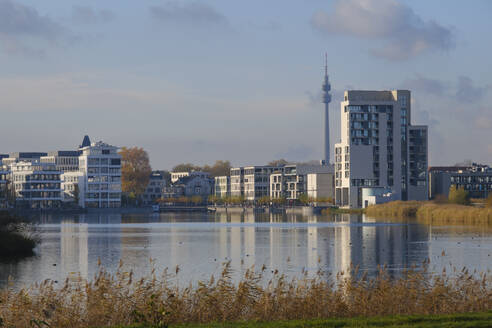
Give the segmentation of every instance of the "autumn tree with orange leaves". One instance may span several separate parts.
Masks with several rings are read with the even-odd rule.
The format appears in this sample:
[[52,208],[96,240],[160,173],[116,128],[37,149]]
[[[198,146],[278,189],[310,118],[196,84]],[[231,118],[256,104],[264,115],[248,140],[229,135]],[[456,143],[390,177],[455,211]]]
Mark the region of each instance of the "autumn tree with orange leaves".
[[126,147],[122,147],[119,153],[122,157],[121,177],[122,185],[122,191],[138,199],[139,199],[144,192],[148,184],[152,170],[149,161],[149,157],[147,153],[143,148],[135,147],[128,148]]

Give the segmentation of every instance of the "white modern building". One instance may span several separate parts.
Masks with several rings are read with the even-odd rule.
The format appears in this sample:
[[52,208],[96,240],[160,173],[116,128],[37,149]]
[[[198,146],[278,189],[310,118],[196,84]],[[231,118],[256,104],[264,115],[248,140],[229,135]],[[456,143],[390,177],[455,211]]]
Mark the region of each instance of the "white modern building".
[[396,199],[407,200],[428,200],[427,183],[427,126],[411,126],[411,95],[409,90],[375,91],[363,91],[351,90],[344,93],[344,99],[341,103],[341,131],[340,142],[335,145],[335,196],[336,204],[340,206],[358,208],[363,207],[362,188],[388,188],[396,195]]
[[79,188],[81,204],[86,208],[117,208],[121,206],[121,156],[117,153],[118,148],[102,142],[97,142],[81,148],[81,154],[79,158],[79,172],[83,173],[83,188]]
[[214,194],[216,197],[225,198],[230,196],[231,194],[231,188],[230,177],[228,176],[219,176],[214,178],[215,179],[214,188]]
[[61,172],[57,170],[54,164],[25,162],[19,162],[11,164],[11,177],[15,193],[17,206],[21,207],[25,207],[33,209],[42,209],[57,208],[61,206],[62,197],[60,176]]
[[[299,198],[303,194],[308,194],[308,174],[331,174],[333,177],[333,167],[330,165],[319,165],[297,164],[292,164],[277,168],[275,170],[270,176],[269,196],[272,198],[284,198],[288,200],[294,200]],[[317,181],[316,193],[318,194],[318,188],[324,188],[333,189],[329,186],[320,186],[322,181],[321,176]],[[314,185],[310,187],[314,189]]]
[[247,167],[244,167],[243,187],[245,200],[252,201],[258,200],[263,197],[270,195],[270,176],[274,171],[277,167],[269,166],[251,166]]
[[230,173],[230,191],[231,197],[244,197],[244,168],[240,167],[236,168],[231,168]]
[[40,162],[45,163],[50,163],[56,165],[57,170],[64,172],[75,172],[79,171],[79,161],[80,151],[52,151],[54,152],[49,152],[47,156],[40,157]]
[[63,202],[72,202],[76,203],[79,207],[84,207],[84,203],[83,203],[81,194],[85,188],[85,178],[84,173],[80,171],[74,172],[66,172],[61,174],[61,180],[62,198]]
[[47,153],[43,152],[12,152],[14,153],[10,153],[8,158],[3,158],[2,161],[4,165],[10,165],[14,163],[21,162],[39,162],[41,157],[46,156],[47,156]]

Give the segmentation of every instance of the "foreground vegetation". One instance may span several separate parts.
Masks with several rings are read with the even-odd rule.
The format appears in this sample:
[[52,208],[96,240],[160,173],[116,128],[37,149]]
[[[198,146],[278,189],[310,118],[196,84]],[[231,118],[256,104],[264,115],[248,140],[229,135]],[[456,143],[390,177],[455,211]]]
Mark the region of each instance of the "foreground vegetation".
[[0,260],[12,260],[33,255],[33,250],[36,245],[35,239],[27,233],[27,230],[21,219],[12,215],[5,211],[0,211]]
[[[477,312],[487,312],[492,310],[492,279],[484,274],[470,274],[465,269],[451,276],[444,273],[433,276],[424,269],[406,271],[398,278],[390,278],[385,270],[381,270],[375,278],[370,278],[353,270],[335,275],[319,273],[313,277],[305,274],[298,279],[289,279],[275,271],[270,276],[270,270],[248,270],[237,284],[232,281],[230,263],[225,263],[222,272],[217,279],[212,276],[209,280],[184,287],[179,286],[179,268],[172,274],[165,270],[161,276],[153,270],[149,276],[136,280],[131,272],[119,271],[112,275],[102,269],[91,282],[80,279],[68,279],[59,288],[52,280],[19,291],[9,288],[0,291],[0,322],[6,327],[99,327],[133,325],[145,327],[164,327],[169,325],[244,322],[243,327],[256,327],[258,322],[271,322],[262,324],[264,327],[275,326],[281,321],[404,315],[438,315]],[[310,321],[313,326],[324,321]]]
[[369,216],[391,218],[414,218],[434,224],[492,224],[492,207],[477,207],[446,203],[441,203],[417,201],[395,201],[387,203],[370,206],[364,212]]

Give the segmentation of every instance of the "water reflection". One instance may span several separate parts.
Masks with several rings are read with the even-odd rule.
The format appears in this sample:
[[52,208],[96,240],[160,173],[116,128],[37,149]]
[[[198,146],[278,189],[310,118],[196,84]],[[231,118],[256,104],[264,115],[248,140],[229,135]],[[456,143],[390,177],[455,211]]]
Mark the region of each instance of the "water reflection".
[[[313,273],[320,269],[336,272],[348,269],[351,265],[358,266],[361,271],[374,274],[380,265],[386,264],[391,274],[397,274],[402,269],[430,258],[436,272],[451,262],[456,265],[483,270],[489,269],[492,244],[491,234],[484,232],[476,234],[465,230],[457,235],[455,227],[432,227],[427,225],[402,223],[397,224],[378,222],[359,215],[340,214],[333,216],[306,216],[295,214],[258,214],[247,212],[241,213],[191,214],[90,214],[67,216],[44,216],[39,218],[41,242],[37,250],[37,256],[14,264],[0,264],[0,284],[5,285],[9,276],[13,277],[17,287],[23,286],[46,279],[62,281],[67,277],[91,278],[98,270],[98,258],[107,270],[114,272],[122,259],[125,270],[134,270],[137,276],[149,273],[152,266],[173,269],[179,265],[182,271],[181,279],[185,284],[191,280],[208,279],[212,273],[219,273],[221,262],[230,261],[236,277],[254,264],[258,269],[265,264],[269,270],[277,269],[289,275],[297,275],[303,270]],[[446,248],[446,256],[441,252]]]

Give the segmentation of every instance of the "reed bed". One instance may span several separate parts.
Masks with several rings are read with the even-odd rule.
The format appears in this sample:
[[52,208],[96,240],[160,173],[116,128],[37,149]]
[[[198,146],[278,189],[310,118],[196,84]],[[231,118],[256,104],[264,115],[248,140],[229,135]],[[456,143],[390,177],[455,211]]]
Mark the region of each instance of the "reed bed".
[[222,272],[216,277],[185,287],[178,287],[179,269],[172,273],[165,269],[161,275],[152,270],[146,278],[134,279],[132,272],[123,272],[122,267],[113,275],[102,268],[93,280],[67,279],[61,288],[49,280],[22,290],[14,290],[11,286],[0,291],[0,327],[100,327],[139,324],[160,327],[176,324],[226,322],[300,320],[334,318],[347,318],[362,316],[446,314],[473,312],[484,312],[492,310],[492,280],[485,274],[470,273],[465,269],[449,276],[446,272],[435,275],[426,271],[427,264],[419,269],[406,270],[399,278],[390,278],[384,267],[372,279],[354,269],[333,275],[319,271],[316,275],[302,274],[299,278],[287,279],[283,274],[276,272],[266,280],[266,268],[247,270],[237,284],[233,282],[230,262],[223,264]]
[[492,225],[492,208],[488,207],[479,207],[451,204],[442,204],[430,202],[408,201],[395,201],[392,202],[370,206],[366,209],[366,214],[369,216],[391,218],[413,218],[433,224],[453,224]]

